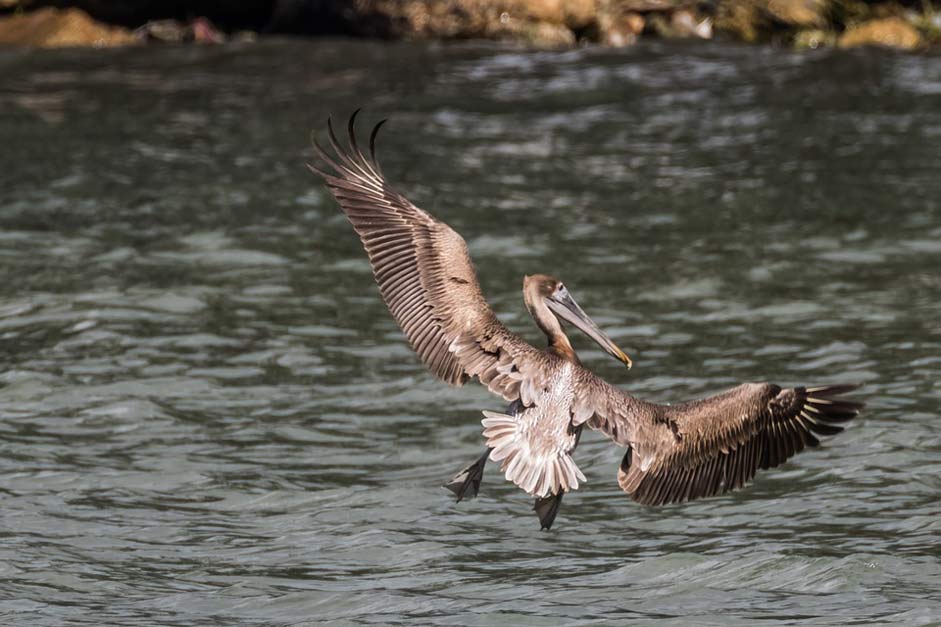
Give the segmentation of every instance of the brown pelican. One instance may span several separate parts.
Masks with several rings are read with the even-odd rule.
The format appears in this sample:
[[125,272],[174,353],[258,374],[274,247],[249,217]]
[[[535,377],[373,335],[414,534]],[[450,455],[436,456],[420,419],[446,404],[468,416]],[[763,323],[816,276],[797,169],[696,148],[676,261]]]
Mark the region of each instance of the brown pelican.
[[632,361],[584,312],[560,280],[542,273],[523,278],[523,294],[526,307],[549,341],[545,349],[535,348],[501,325],[483,297],[465,242],[458,233],[416,206],[389,185],[375,158],[375,139],[383,120],[374,128],[369,139],[369,158],[360,150],[354,131],[356,112],[348,122],[348,147],[341,146],[328,119],[332,155],[313,141],[323,163],[309,168],[322,177],[363,243],[384,301],[422,361],[439,378],[458,387],[473,377],[511,404],[505,413],[483,411],[482,427],[488,450],[447,484],[459,500],[477,494],[487,458],[499,462],[506,478],[536,498],[535,508],[543,529],[551,527],[564,494],[586,480],[572,457],[584,425],[601,432],[626,450],[618,471],[618,485],[637,502],[651,506],[687,501],[741,488],[761,469],[773,468],[807,447],[818,445],[817,435],[830,436],[843,430],[840,424],[855,417],[863,405],[840,397],[856,385],[783,388],[770,383],[747,383],[709,398],[665,406],[640,400],[608,384],[582,365],[560,323],[568,323],[587,334],[608,353],[630,367]]

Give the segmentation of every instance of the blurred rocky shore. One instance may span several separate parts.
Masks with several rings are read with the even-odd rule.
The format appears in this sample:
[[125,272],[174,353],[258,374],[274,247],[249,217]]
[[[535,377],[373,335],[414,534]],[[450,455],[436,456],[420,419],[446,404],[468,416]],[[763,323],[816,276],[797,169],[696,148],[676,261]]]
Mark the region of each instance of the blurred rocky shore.
[[155,0],[82,0],[76,1],[0,0],[0,45],[49,46],[108,46],[160,42],[220,43],[232,39],[249,41],[272,34],[359,36],[376,38],[440,40],[473,39],[507,40],[540,47],[570,47],[585,44],[626,47],[645,37],[723,39],[801,48],[875,46],[914,51],[941,45],[941,7],[936,11],[931,0],[431,0]]

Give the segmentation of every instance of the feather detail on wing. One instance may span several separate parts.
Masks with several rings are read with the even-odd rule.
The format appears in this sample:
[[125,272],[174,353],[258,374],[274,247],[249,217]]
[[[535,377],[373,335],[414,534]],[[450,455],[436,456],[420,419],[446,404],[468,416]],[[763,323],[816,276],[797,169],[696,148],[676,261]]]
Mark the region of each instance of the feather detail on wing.
[[843,430],[841,424],[855,417],[863,404],[841,398],[842,394],[857,389],[855,385],[783,388],[769,383],[742,384],[722,394],[696,401],[667,406],[645,403],[617,391],[609,385],[605,398],[595,397],[595,412],[587,424],[629,448],[622,461],[618,475],[619,485],[635,500],[646,505],[660,505],[710,496],[743,487],[759,470],[777,466],[805,448],[819,445],[818,436],[833,435]]
[[359,236],[367,253],[383,299],[413,348],[432,373],[451,384],[460,385],[475,376],[493,392],[513,401],[540,376],[536,363],[541,353],[506,329],[497,319],[483,297],[465,241],[458,233],[416,206],[388,185],[375,157],[375,139],[382,122],[375,127],[370,136],[368,157],[359,149],[354,130],[356,112],[348,123],[348,147],[341,146],[328,120],[331,154],[314,141],[321,163],[307,166],[322,178]]

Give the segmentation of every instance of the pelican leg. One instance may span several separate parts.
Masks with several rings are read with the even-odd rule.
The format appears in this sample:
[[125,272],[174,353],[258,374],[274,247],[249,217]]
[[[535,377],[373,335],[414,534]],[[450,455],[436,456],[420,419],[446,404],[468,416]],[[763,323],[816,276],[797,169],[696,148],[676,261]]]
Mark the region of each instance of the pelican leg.
[[[562,499],[564,495],[565,491],[561,491],[556,494],[536,498],[533,509],[539,518],[541,526],[541,530],[550,530],[553,523],[559,511]],[[569,453],[573,453],[577,446],[582,432],[583,425],[579,425],[575,430],[575,443]]]
[[447,483],[443,486],[455,493],[458,502],[467,497],[474,498],[477,496],[483,476],[484,467],[489,457],[491,449],[487,448],[481,457],[469,466],[458,473]]
[[[459,502],[468,497],[473,498],[477,496],[483,476],[483,471],[492,449],[488,447],[483,454],[473,463],[455,475],[455,476],[443,486],[452,491],[457,497],[456,501]],[[518,399],[510,403],[506,411],[507,415],[516,416],[523,408],[523,403]]]

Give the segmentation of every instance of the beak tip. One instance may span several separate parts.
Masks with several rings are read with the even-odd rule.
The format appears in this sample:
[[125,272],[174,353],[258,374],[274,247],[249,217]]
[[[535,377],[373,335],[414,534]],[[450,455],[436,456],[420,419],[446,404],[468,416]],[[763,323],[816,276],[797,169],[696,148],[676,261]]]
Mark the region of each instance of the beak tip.
[[622,351],[621,355],[621,359],[629,371],[632,367],[633,363],[630,357],[629,357],[625,354]]

